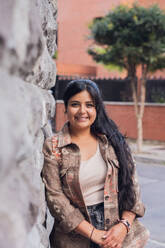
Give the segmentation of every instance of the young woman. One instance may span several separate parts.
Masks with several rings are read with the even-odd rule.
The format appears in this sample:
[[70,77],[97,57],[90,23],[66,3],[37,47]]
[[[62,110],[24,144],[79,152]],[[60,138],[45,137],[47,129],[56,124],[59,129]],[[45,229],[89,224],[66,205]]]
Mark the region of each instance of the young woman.
[[97,86],[93,81],[80,79],[71,81],[68,85],[65,91],[64,98],[65,109],[68,120],[61,131],[45,141],[43,150],[45,158],[45,162],[42,172],[43,181],[46,187],[46,197],[48,206],[52,215],[55,219],[54,225],[50,239],[52,248],[95,248],[99,247],[108,248],[140,248],[144,247],[149,235],[145,227],[136,218],[144,216],[144,207],[140,199],[139,185],[138,185],[135,167],[129,148],[123,136],[119,131],[115,123],[107,116],[99,90]]

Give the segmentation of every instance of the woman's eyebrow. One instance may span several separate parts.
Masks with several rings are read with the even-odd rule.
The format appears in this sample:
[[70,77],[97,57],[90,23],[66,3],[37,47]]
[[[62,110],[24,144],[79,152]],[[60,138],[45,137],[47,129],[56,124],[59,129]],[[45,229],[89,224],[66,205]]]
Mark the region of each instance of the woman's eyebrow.
[[75,100],[73,100],[69,102],[74,103],[76,103],[74,102],[79,103],[79,101]]
[[[80,103],[80,101],[74,100],[70,101],[71,103],[76,102],[76,103]],[[84,101],[87,103],[94,103],[94,101],[90,100],[92,101]]]

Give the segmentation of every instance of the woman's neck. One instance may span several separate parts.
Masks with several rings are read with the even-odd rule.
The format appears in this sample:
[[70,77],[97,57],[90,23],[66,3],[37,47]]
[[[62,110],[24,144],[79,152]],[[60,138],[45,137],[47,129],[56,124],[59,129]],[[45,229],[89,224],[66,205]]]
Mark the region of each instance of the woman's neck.
[[78,129],[78,130],[71,127],[68,129],[70,130],[70,134],[72,138],[80,139],[84,139],[85,141],[85,139],[93,136],[91,133],[90,129],[89,128],[87,129]]

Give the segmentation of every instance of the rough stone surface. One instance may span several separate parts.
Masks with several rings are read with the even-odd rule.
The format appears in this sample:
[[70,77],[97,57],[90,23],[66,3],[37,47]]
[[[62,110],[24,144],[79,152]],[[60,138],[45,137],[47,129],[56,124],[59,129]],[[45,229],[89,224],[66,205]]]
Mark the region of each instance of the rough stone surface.
[[1,1],[0,8],[0,101],[1,107],[0,130],[0,171],[0,203],[0,222],[0,248],[48,248],[49,244],[49,234],[51,230],[53,221],[46,207],[44,187],[40,175],[43,164],[43,159],[42,148],[45,136],[50,136],[52,131],[50,124],[55,112],[55,101],[49,89],[55,84],[56,70],[55,64],[52,57],[56,50],[56,34],[57,26],[56,22],[57,6],[55,0],[30,0],[26,1],[18,0],[7,0]]
[[46,45],[45,48],[42,53],[40,57],[40,60],[38,60],[33,69],[26,78],[26,81],[30,82],[39,86],[43,88],[47,88],[48,89],[52,87],[53,87],[54,83],[55,83],[54,80],[56,73],[56,69],[54,61],[52,59],[49,54]]
[[48,5],[45,0],[39,0],[40,2],[40,10],[42,26],[43,30],[47,45],[48,50],[51,56],[53,56],[56,50],[56,43],[57,25],[56,19],[57,17],[57,2],[52,0],[48,0],[48,4],[49,3]]
[[1,65],[9,72],[16,75],[22,75],[22,77],[28,74],[33,68],[35,64],[43,49],[43,37],[42,33],[40,16],[38,13],[37,1],[33,0],[26,1],[18,0],[9,0],[5,1],[1,1],[0,12],[0,23],[4,25],[0,25],[0,57]]

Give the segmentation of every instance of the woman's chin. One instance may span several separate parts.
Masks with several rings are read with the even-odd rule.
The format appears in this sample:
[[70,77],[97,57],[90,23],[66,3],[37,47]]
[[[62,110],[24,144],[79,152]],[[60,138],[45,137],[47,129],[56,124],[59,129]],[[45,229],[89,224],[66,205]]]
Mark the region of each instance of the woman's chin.
[[90,128],[90,127],[89,123],[85,122],[77,122],[74,126],[74,128],[79,129],[83,129]]

